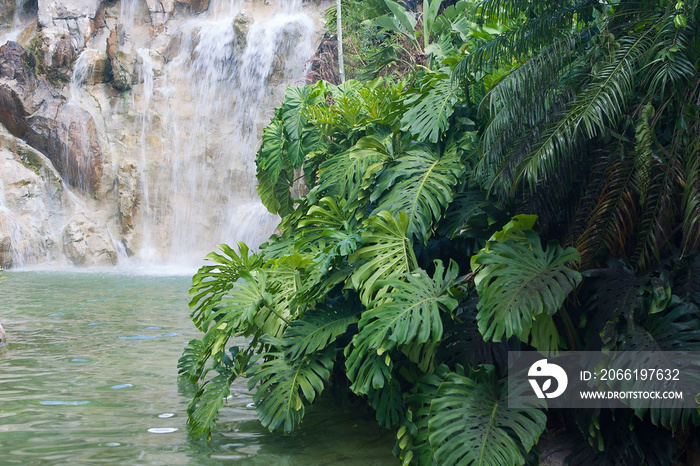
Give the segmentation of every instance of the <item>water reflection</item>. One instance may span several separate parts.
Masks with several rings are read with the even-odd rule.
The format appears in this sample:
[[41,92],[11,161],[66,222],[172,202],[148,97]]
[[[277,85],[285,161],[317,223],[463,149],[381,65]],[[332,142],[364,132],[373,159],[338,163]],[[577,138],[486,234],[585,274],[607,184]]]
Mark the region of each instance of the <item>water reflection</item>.
[[0,287],[0,319],[9,335],[9,344],[0,348],[0,464],[190,464],[201,465],[231,463],[247,465],[371,465],[398,464],[391,454],[393,439],[391,433],[378,429],[375,422],[363,413],[336,410],[330,401],[322,398],[308,413],[302,430],[290,436],[271,435],[258,423],[252,399],[243,380],[236,383],[210,443],[187,437],[186,406],[193,387],[177,378],[176,362],[187,340],[200,336],[189,320],[186,302],[189,278],[99,273],[5,272]]

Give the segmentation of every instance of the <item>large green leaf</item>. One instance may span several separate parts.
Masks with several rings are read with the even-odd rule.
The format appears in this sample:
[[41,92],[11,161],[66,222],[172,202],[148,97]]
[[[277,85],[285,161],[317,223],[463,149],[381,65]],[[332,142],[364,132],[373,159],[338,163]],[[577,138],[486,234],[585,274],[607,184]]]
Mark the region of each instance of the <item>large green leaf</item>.
[[[390,286],[392,290],[388,297],[378,299],[369,310],[363,313],[358,325],[359,332],[353,339],[354,344],[370,351],[376,351],[380,354],[400,346],[411,347],[428,343],[438,343],[443,335],[442,315],[451,313],[459,303],[451,296],[450,292],[459,271],[457,265],[452,260],[446,270],[441,261],[436,261],[434,277],[430,278],[426,272],[422,270],[400,276],[396,276],[379,282],[378,286]],[[354,354],[348,358],[349,363]]]
[[363,137],[353,148],[328,159],[320,165],[318,186],[323,192],[333,196],[339,196],[347,200],[351,203],[355,202],[363,189],[369,188],[378,173],[382,171],[385,165],[392,157],[391,136],[383,137],[379,135]]
[[438,389],[436,397],[431,401],[430,418],[428,425],[429,438],[437,465],[521,465],[525,463],[521,450],[529,451],[536,442],[545,428],[546,416],[541,410],[534,408],[508,408],[508,395],[507,384],[497,380],[493,366],[482,366],[481,370],[475,372],[472,378],[453,373],[448,375]]
[[417,266],[416,258],[409,240],[405,235],[410,221],[404,212],[398,212],[398,219],[389,211],[383,211],[378,213],[376,217],[372,217],[365,222],[368,230],[361,235],[365,245],[350,255],[348,262],[358,264],[351,278],[352,285],[359,293],[363,304],[368,305],[376,291],[375,286],[378,280],[386,279],[393,274],[399,274],[413,271]]
[[[267,359],[263,364],[251,366],[246,374],[253,377],[248,381],[248,389],[253,390],[259,382],[260,384],[253,398],[261,423],[271,431],[280,431],[288,433],[298,426],[305,413],[305,403],[310,404],[323,391],[325,384],[328,380],[333,363],[330,352],[326,351],[322,353],[316,353],[295,361],[289,361],[282,352],[265,353],[259,357]],[[271,339],[266,341],[277,347],[282,346],[280,341]]]
[[410,237],[414,236],[421,242],[426,243],[435,225],[452,199],[456,187],[464,171],[459,152],[445,153],[439,156],[427,146],[417,146],[408,150],[406,154],[399,158],[394,165],[384,171],[380,177],[371,199],[379,202],[374,214],[383,210],[400,211],[407,214],[409,221],[407,232]]
[[204,384],[198,391],[188,407],[188,426],[195,435],[204,435],[208,437],[215,423],[219,410],[223,407],[224,401],[230,394],[230,385],[238,374],[224,369],[221,369],[219,374]]
[[[670,299],[662,298],[665,308],[660,311],[651,313],[655,306],[651,303],[647,303],[646,308],[626,316],[625,328],[620,332],[617,350],[647,352],[649,358],[641,363],[639,367],[681,367],[680,371],[683,376],[680,380],[678,388],[687,393],[697,394],[700,383],[700,365],[695,357],[676,354],[673,360],[669,360],[666,352],[680,351],[685,352],[700,352],[700,312],[694,304],[680,300],[677,296],[673,295]],[[650,400],[647,407],[635,409],[635,413],[642,419],[648,411],[651,422],[655,425],[674,429],[686,426],[690,423],[700,426],[700,411],[695,408],[682,408],[683,400]],[[621,381],[622,390],[633,388]],[[653,296],[647,300],[655,301]]]
[[476,256],[475,263],[484,267],[475,276],[476,289],[479,296],[477,319],[480,331],[486,340],[500,341],[503,336],[509,337],[515,335],[526,342],[535,320],[541,318],[545,319],[558,311],[567,296],[582,280],[579,272],[569,267],[568,263],[579,260],[579,256],[575,249],[571,248],[564,250],[555,242],[550,242],[544,251],[537,233],[527,229],[524,233],[530,247],[512,239],[501,243],[489,242],[489,251],[484,250]]
[[303,129],[307,122],[304,112],[307,105],[315,105],[321,101],[321,89],[316,86],[289,86],[285,91],[285,96],[281,112],[282,119],[284,123],[284,128],[291,140],[297,140],[301,138]]
[[287,359],[295,360],[325,348],[339,336],[347,331],[348,326],[358,321],[358,313],[360,306],[354,306],[346,300],[341,300],[335,303],[321,304],[315,309],[306,312],[301,319],[292,321],[284,334],[283,343]]
[[273,182],[267,171],[263,170],[259,167],[257,173],[258,184],[256,190],[260,199],[269,212],[284,217],[290,214],[294,211],[294,203],[290,191],[292,185],[293,175],[293,171],[288,160],[285,160],[285,167],[279,174],[277,181]]
[[285,135],[283,122],[279,120],[273,119],[263,130],[262,142],[258,154],[257,161],[258,169],[266,172],[273,184],[277,183],[280,174],[284,168],[287,157],[287,140]]
[[204,325],[214,308],[227,293],[231,291],[242,272],[248,272],[260,266],[262,262],[259,254],[252,254],[247,246],[243,242],[238,243],[239,252],[238,253],[226,244],[219,245],[221,253],[212,252],[206,256],[206,260],[213,261],[216,265],[208,265],[201,267],[193,277],[193,283],[189,290],[190,299],[189,305],[192,310],[191,317],[196,326],[203,331],[208,330]]
[[454,111],[454,107],[463,96],[462,88],[452,81],[448,70],[441,71],[429,72],[422,80],[419,91],[415,95],[408,97],[405,104],[409,109],[402,118],[402,130],[409,132],[422,142],[428,141],[436,143],[448,125],[448,120]]
[[198,382],[202,377],[204,372],[205,366],[210,354],[210,348],[200,340],[194,339],[189,341],[186,347],[183,351],[183,355],[178,359],[178,374],[185,376],[192,382]]
[[375,410],[377,420],[380,425],[387,428],[392,428],[404,420],[406,409],[403,398],[403,393],[400,385],[396,379],[392,379],[388,385],[380,389],[370,389],[368,396],[369,405]]

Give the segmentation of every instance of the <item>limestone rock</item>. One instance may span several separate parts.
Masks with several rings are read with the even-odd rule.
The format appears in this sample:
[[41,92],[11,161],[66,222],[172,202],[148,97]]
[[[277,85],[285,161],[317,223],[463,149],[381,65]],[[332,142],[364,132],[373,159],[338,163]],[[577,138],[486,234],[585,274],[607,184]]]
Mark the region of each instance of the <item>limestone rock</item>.
[[7,268],[25,263],[36,263],[56,257],[58,253],[54,232],[60,230],[65,222],[62,214],[68,206],[65,201],[63,186],[60,177],[48,159],[20,140],[14,138],[3,131],[0,135],[0,186],[2,187],[0,201],[0,266]]
[[63,232],[63,249],[65,254],[74,265],[81,266],[104,266],[115,265],[117,262],[117,252],[114,244],[105,225],[99,225],[94,221],[90,219],[83,213],[78,213],[68,223]]
[[101,179],[102,171],[102,154],[94,120],[87,111],[75,105],[61,102],[55,112],[51,102],[27,119],[29,126],[26,137],[27,142],[48,156],[64,179],[71,185],[91,195],[97,193]]
[[107,53],[113,78],[112,85],[115,89],[121,92],[130,90],[132,83],[135,59],[134,49],[130,39],[126,33],[123,26],[121,24],[112,30],[107,40]]
[[78,60],[75,65],[74,74],[81,84],[86,84],[91,85],[108,82],[111,78],[111,72],[109,59],[105,50],[98,50],[86,49]]
[[13,19],[15,7],[15,0],[0,0],[0,23],[5,24],[11,24]]
[[[103,0],[38,0],[38,19],[44,36],[46,40],[45,49],[50,60],[54,60],[56,48],[70,47],[73,53],[79,53],[85,45],[87,39],[93,32],[93,27]],[[61,53],[66,54],[64,49]]]
[[138,215],[141,198],[137,167],[133,164],[128,163],[120,165],[117,176],[118,188],[119,231],[124,241],[127,250],[127,254],[133,254],[133,248],[135,225],[135,220]]
[[177,3],[185,5],[189,8],[192,13],[199,13],[207,10],[209,6],[210,0],[177,0]]
[[173,12],[175,5],[175,0],[146,0],[150,15],[152,26],[157,27],[167,22]]
[[251,23],[252,23],[252,18],[249,12],[243,10],[235,16],[233,23],[233,28],[236,39],[234,46],[236,49],[238,54],[241,54],[245,49],[247,45],[247,38]]

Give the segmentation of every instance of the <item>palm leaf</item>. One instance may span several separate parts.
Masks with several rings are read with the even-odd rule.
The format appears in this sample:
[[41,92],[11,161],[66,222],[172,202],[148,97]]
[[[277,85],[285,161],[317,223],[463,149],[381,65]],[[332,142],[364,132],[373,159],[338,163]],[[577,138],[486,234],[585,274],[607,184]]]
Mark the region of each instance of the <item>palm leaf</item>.
[[483,250],[475,257],[475,263],[485,266],[476,274],[475,281],[476,289],[479,296],[477,319],[480,331],[486,340],[500,341],[504,335],[508,338],[514,334],[525,341],[536,319],[550,316],[557,312],[568,295],[581,282],[581,274],[569,267],[567,263],[579,260],[579,256],[575,249],[571,248],[564,250],[555,242],[550,242],[544,251],[536,233],[526,229],[524,233],[530,247],[511,240],[501,243],[489,243],[490,251]]
[[474,373],[472,378],[453,373],[449,374],[438,388],[436,396],[431,402],[430,417],[428,424],[429,438],[437,464],[450,465],[521,465],[525,463],[521,448],[526,452],[532,448],[545,428],[546,416],[540,409],[526,408],[515,409],[507,407],[507,385],[496,380],[494,366],[483,366],[480,370]]

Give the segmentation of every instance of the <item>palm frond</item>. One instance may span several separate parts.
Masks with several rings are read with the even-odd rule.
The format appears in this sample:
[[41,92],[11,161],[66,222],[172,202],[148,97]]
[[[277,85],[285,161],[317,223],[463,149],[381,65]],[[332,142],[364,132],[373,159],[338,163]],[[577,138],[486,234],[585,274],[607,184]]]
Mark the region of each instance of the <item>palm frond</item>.
[[547,174],[553,172],[555,167],[563,163],[568,154],[582,138],[591,139],[601,134],[607,128],[615,125],[622,115],[634,88],[635,80],[635,66],[640,56],[644,54],[652,44],[654,27],[648,27],[639,33],[619,40],[620,47],[610,58],[610,62],[595,75],[591,84],[575,101],[569,110],[551,127],[546,132],[522,160],[512,161],[518,165],[513,172],[513,183],[526,182],[533,192],[539,183],[547,179]]

